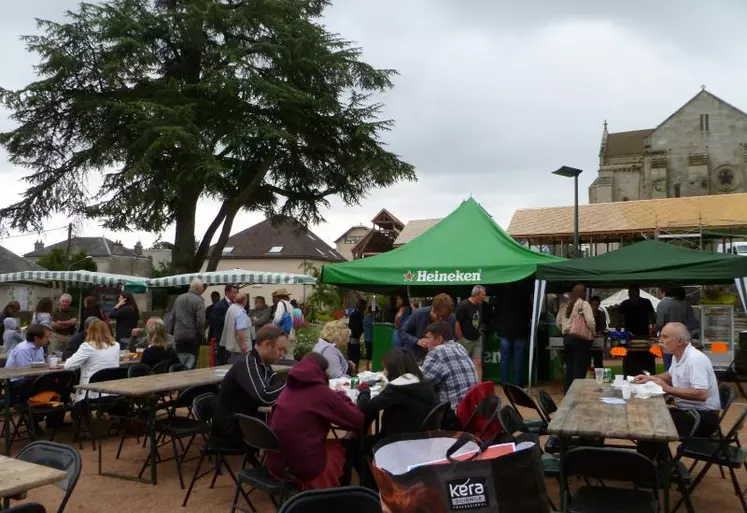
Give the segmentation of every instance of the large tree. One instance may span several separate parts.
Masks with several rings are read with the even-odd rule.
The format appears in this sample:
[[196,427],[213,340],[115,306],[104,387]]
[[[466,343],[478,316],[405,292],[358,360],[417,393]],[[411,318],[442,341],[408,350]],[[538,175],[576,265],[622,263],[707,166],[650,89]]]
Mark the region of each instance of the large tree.
[[[172,263],[174,271],[195,271],[209,258],[208,270],[215,269],[237,213],[246,209],[286,215],[311,223],[322,221],[320,211],[332,194],[341,197],[346,204],[356,204],[369,190],[416,178],[412,167],[387,150],[379,135],[393,126],[391,120],[381,119],[381,106],[370,97],[392,87],[392,70],[376,69],[361,60],[361,49],[325,29],[320,20],[327,0],[113,0],[101,5],[83,4],[62,23],[39,21],[40,34],[25,37],[28,49],[39,56],[38,80],[17,91],[0,90],[0,101],[11,113],[18,127],[0,136],[13,164],[29,168],[28,187],[21,201],[0,210],[0,216],[11,229],[39,230],[45,217],[55,212],[97,218],[110,229],[160,231],[174,223],[176,231]],[[201,198],[218,199],[220,207],[206,232],[195,241],[196,206]],[[104,173],[103,187],[91,192],[88,188],[90,173]],[[211,256],[209,245],[217,233],[219,239]]]

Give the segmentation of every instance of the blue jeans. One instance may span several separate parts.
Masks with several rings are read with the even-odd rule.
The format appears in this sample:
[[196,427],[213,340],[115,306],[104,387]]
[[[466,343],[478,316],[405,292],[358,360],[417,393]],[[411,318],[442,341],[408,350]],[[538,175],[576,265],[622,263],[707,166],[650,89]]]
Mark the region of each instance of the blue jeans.
[[666,353],[662,352],[662,357],[664,365],[665,372],[668,371],[671,366],[673,357],[673,353]]
[[511,357],[513,353],[514,366],[514,379],[513,383],[520,386],[522,382],[523,361],[526,344],[525,340],[520,338],[510,341],[508,338],[500,337],[500,363],[501,383],[510,383],[510,377]]

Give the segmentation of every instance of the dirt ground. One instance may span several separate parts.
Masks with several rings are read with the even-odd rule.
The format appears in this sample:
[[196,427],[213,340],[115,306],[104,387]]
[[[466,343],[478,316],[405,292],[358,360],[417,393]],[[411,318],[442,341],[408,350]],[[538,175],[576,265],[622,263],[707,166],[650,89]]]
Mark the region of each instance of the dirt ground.
[[[96,455],[88,441],[81,452],[83,460],[83,472],[65,511],[75,513],[120,513],[136,511],[142,513],[180,510],[191,513],[230,511],[234,487],[229,475],[219,476],[214,489],[209,489],[210,479],[206,477],[197,482],[187,507],[182,510],[181,504],[185,491],[180,489],[177,473],[173,462],[165,462],[158,465],[158,485],[154,486],[116,479],[97,475],[97,464]],[[722,513],[739,511],[740,505],[729,478],[722,479],[717,468],[712,468],[696,490],[693,500],[696,511],[703,513]],[[113,459],[119,441],[112,438],[104,443],[104,470],[136,474],[148,452],[133,439],[127,441],[120,461]],[[40,502],[50,511],[56,511],[63,493],[52,485],[29,491],[27,500]],[[258,511],[262,513],[275,511],[268,498],[260,492],[253,492],[251,497]],[[747,403],[740,397],[727,415],[726,426],[730,427]],[[559,384],[546,384],[539,387],[548,391],[559,405],[562,398]],[[553,502],[559,504],[557,483],[547,479],[548,492]],[[195,460],[185,463],[185,481],[187,486],[198,462]],[[71,442],[71,429],[58,436],[59,441],[66,443]],[[743,468],[738,471],[738,476],[743,487],[747,484],[747,477]],[[229,460],[235,470],[240,464],[240,460]],[[674,505],[679,496],[674,490],[671,495]],[[199,451],[194,447],[190,452],[196,455]],[[164,454],[168,456],[170,449],[164,448]],[[14,450],[20,449],[20,444],[15,444]],[[742,437],[743,444],[747,443],[747,439]]]

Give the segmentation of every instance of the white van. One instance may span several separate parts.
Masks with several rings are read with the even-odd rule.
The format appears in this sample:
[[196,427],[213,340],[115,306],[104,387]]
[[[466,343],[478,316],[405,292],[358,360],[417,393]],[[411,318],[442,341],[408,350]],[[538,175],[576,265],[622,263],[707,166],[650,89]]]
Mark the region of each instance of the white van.
[[723,244],[719,244],[717,251],[719,253],[727,253],[734,254],[742,256],[747,256],[747,241],[739,241],[735,242]]

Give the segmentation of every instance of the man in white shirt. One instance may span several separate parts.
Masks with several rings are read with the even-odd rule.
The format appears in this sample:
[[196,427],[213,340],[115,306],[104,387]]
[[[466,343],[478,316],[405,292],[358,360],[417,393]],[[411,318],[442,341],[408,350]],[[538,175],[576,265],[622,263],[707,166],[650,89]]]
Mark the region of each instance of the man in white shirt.
[[245,309],[247,299],[247,295],[240,295],[235,297],[235,302],[229,308],[226,314],[223,332],[221,336],[220,345],[226,349],[230,354],[230,363],[233,364],[244,359],[246,354],[252,349],[251,321]]
[[663,351],[673,355],[672,364],[668,372],[654,376],[638,375],[635,383],[655,382],[660,385],[665,392],[673,397],[676,408],[671,410],[676,425],[680,424],[679,420],[687,410],[697,410],[702,420],[695,435],[699,437],[708,437],[716,431],[719,425],[720,399],[717,380],[710,359],[704,354],[691,345],[690,332],[684,324],[676,322],[665,324],[662,330],[659,341]]

